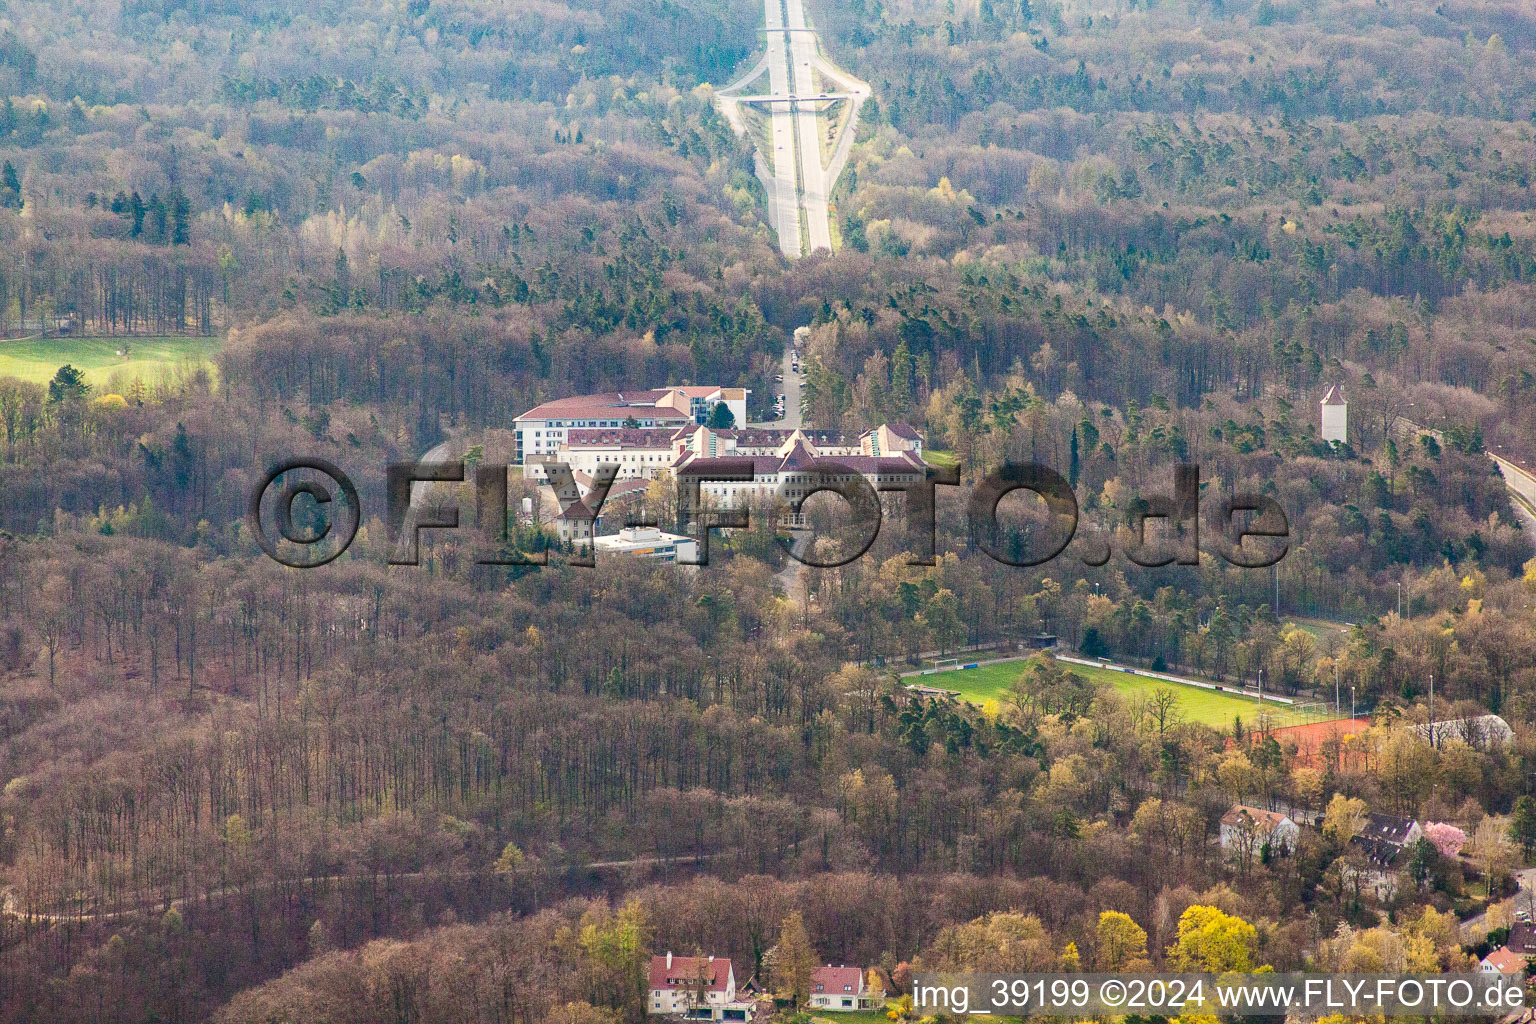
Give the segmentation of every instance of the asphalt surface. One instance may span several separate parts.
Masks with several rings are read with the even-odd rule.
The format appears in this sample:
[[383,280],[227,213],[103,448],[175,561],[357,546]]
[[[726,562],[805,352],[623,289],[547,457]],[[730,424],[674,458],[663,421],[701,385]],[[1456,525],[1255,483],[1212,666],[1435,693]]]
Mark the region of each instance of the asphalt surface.
[[790,84],[788,48],[784,22],[783,0],[765,0],[765,16],[770,92],[774,98],[784,97],[787,101],[771,103],[771,132],[774,149],[771,161],[773,170],[774,194],[770,199],[775,227],[783,253],[791,258],[802,255],[796,160],[797,152],[791,99],[794,94]]
[[749,427],[779,429],[802,429],[804,425],[802,402],[804,373],[793,370],[795,351],[792,346],[786,348],[781,364],[780,372],[784,379],[774,384],[775,393],[785,394],[785,416],[781,419],[748,423]]
[[[767,195],[770,221],[776,231],[782,253],[791,259],[832,248],[831,191],[848,161],[857,128],[859,107],[871,94],[870,86],[835,68],[821,53],[819,38],[807,22],[803,0],[764,0],[765,54],[743,78],[716,93],[722,111],[736,132],[745,134],[749,131],[741,106],[752,103],[765,108],[769,118],[769,152],[764,154],[760,143],[755,154],[755,169]],[[852,103],[851,113],[833,142],[829,161],[823,162],[821,133],[839,120],[817,114],[837,101]],[[767,74],[768,91],[746,95],[744,90]]]
[[[832,248],[828,202],[829,185],[822,165],[819,132],[820,122],[811,104],[801,104],[796,114],[800,160],[801,206],[805,209],[810,252],[824,250],[830,253]],[[815,96],[819,92],[814,83],[813,66],[817,59],[817,44],[815,35],[807,30],[802,0],[784,0],[788,16],[787,27],[791,30],[789,47],[793,65],[792,72],[795,97]],[[780,0],[765,0],[772,7]]]

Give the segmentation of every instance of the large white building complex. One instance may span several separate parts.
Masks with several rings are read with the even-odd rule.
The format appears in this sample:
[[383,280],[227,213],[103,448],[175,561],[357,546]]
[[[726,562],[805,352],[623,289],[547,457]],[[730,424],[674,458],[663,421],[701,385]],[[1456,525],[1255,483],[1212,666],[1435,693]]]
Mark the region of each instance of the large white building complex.
[[677,429],[706,423],[716,406],[723,405],[730,411],[732,423],[746,424],[748,389],[711,386],[681,386],[569,397],[546,402],[515,418],[516,460],[523,465],[526,477],[543,479],[541,464],[556,455],[572,430],[633,430],[659,428]]
[[[907,424],[883,424],[857,434],[812,429],[714,428],[704,425],[717,405],[725,404],[734,417],[744,416],[744,389],[674,388],[655,391],[579,396],[546,403],[517,418],[518,454],[526,480],[547,481],[549,465],[563,463],[570,468],[575,491],[561,499],[562,510],[553,522],[562,540],[580,543],[604,538],[599,521],[611,513],[623,517],[632,501],[642,497],[649,481],[664,476],[673,481],[691,476],[700,477],[699,495],[707,506],[726,509],[801,498],[830,476],[859,475],[878,491],[900,488],[924,478],[923,435]],[[615,553],[641,553],[670,560],[692,558],[664,536],[609,541],[594,546]],[[586,503],[602,465],[618,466],[604,505],[595,510]],[[751,465],[752,480],[719,480],[714,478]]]

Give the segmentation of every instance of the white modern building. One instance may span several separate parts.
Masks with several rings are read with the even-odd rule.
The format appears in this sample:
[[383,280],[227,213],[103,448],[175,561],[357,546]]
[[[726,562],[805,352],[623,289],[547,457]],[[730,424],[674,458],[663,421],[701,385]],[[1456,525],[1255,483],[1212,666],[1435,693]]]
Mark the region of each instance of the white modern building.
[[1320,423],[1322,439],[1326,442],[1347,443],[1348,433],[1348,406],[1341,388],[1337,385],[1331,385],[1321,401],[1321,416]]
[[665,532],[653,527],[630,527],[620,530],[619,534],[592,538],[592,545],[595,552],[638,558],[645,558],[668,563],[675,563],[680,560],[690,564],[697,560],[697,543],[693,538]]

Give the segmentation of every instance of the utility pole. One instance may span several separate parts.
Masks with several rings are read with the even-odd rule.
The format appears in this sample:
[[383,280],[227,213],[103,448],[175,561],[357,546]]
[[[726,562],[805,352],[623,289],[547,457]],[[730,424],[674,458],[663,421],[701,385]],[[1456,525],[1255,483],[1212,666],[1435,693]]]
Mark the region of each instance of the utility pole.
[[1432,672],[1429,676],[1429,729],[1431,746],[1435,747],[1434,700],[1434,678]]
[[1258,703],[1262,706],[1262,684],[1263,668],[1261,667],[1258,671]]
[[1356,710],[1356,687],[1352,683],[1351,690],[1351,696],[1352,704],[1351,719],[1355,719],[1357,717]]
[[1397,612],[1400,619],[1402,618],[1403,611],[1402,604],[1402,585],[1400,580],[1396,583],[1397,589]]
[[1340,671],[1338,663],[1336,661],[1335,668],[1335,714],[1340,707]]
[[1273,604],[1274,615],[1278,623],[1280,614],[1279,609],[1279,592],[1278,569],[1278,562],[1272,566],[1273,576],[1273,585],[1274,589]]

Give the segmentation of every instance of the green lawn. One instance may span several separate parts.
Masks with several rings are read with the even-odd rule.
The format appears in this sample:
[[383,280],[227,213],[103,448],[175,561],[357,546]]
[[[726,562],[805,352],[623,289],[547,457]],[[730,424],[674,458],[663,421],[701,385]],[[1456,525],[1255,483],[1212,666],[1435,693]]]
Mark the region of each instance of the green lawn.
[[820,1024],[890,1024],[884,1010],[869,1010],[867,1011],[830,1012],[811,1013],[812,1020]]
[[959,465],[959,458],[954,452],[940,449],[925,449],[922,453],[923,460],[934,466],[947,468]]
[[[150,338],[59,338],[18,341],[0,341],[0,375],[17,377],[32,382],[46,384],[62,365],[68,364],[82,370],[95,395],[103,394],[116,374],[126,381],[136,377],[148,384],[156,382],[163,372],[200,366],[212,369],[212,359],[222,343],[218,338],[154,337]],[[117,355],[126,346],[127,356]]]
[[[1252,723],[1258,711],[1258,703],[1250,698],[1101,668],[1065,663],[1061,667],[1097,682],[1109,684],[1125,696],[1148,695],[1159,687],[1170,687],[1179,696],[1179,709],[1185,720],[1206,724],[1219,729],[1229,729],[1235,716],[1240,716],[1246,725]],[[910,678],[905,682],[918,682],[963,693],[961,698],[977,703],[992,712],[1023,668],[1022,660],[982,666],[978,668]],[[1282,706],[1265,705],[1283,719],[1287,718]]]

